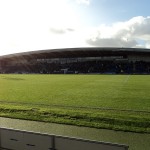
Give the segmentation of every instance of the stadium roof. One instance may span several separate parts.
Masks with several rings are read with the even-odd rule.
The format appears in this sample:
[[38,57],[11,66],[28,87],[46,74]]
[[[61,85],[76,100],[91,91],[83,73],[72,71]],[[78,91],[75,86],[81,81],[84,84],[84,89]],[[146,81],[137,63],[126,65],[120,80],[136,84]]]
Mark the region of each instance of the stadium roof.
[[63,58],[86,57],[90,57],[107,56],[113,56],[129,54],[133,55],[136,54],[150,55],[150,49],[138,48],[126,48],[120,47],[122,48],[114,47],[83,47],[81,48],[71,48],[53,49],[41,50],[26,52],[12,54],[1,56],[0,55],[0,60],[8,59],[21,58],[25,58],[32,59],[32,58],[37,59],[44,58],[42,59],[51,58]]

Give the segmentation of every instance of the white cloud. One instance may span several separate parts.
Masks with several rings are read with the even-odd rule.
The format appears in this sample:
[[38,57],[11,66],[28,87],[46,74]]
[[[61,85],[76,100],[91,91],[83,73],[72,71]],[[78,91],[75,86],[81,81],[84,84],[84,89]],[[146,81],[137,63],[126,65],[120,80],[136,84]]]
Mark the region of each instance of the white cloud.
[[149,42],[148,40],[145,47],[150,49],[150,39]]
[[57,34],[64,34],[69,32],[73,32],[75,30],[72,28],[59,28],[51,27],[50,30],[52,33]]
[[97,28],[96,27],[94,32],[90,34],[90,35],[87,39],[87,43],[94,46],[111,46],[130,47],[139,47],[139,45],[141,46],[138,42],[138,40],[144,40],[146,44],[142,46],[145,47],[149,47],[150,39],[150,17],[146,17],[138,16],[139,17],[135,17],[127,21],[123,22],[119,22],[115,23],[110,26],[105,25],[101,25],[101,26]]
[[92,0],[77,0],[75,1],[79,4],[82,4],[89,5],[91,1]]

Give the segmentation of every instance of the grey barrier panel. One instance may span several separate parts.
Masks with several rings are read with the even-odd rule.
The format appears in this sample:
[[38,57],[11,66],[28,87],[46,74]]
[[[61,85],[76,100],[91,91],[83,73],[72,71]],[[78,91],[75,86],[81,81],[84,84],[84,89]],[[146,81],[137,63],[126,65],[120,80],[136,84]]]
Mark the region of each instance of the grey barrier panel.
[[128,150],[128,146],[102,142],[92,141],[80,139],[66,137],[53,135],[44,134],[31,132],[15,130],[13,129],[0,128],[0,149],[15,150],[86,150]]
[[41,135],[43,134],[39,135],[41,134],[27,133],[28,132],[24,133],[24,140],[25,146],[25,150],[50,150],[52,147],[52,142],[51,142],[53,137],[51,136]]
[[100,142],[91,141],[79,139],[68,138],[60,137],[55,137],[55,149],[58,150],[128,150],[128,146],[115,144]]
[[28,132],[22,131],[2,129],[0,129],[1,139],[0,137],[1,143],[0,147],[7,149],[20,150],[51,150],[53,145],[52,146],[53,136],[41,134]]
[[10,130],[5,130],[1,129],[1,147],[4,148],[16,150],[21,150],[23,147],[23,142],[22,144],[23,138],[23,133]]

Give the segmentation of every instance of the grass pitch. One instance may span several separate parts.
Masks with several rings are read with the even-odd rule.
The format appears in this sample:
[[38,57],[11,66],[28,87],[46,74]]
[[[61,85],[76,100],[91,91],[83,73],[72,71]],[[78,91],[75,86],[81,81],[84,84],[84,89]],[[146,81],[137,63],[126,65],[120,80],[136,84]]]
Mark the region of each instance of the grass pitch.
[[129,131],[140,132],[145,132],[150,133],[150,91],[149,93],[150,85],[150,75],[12,75],[0,74],[0,116],[25,119],[69,124],[92,127],[99,128],[105,128],[109,129]]

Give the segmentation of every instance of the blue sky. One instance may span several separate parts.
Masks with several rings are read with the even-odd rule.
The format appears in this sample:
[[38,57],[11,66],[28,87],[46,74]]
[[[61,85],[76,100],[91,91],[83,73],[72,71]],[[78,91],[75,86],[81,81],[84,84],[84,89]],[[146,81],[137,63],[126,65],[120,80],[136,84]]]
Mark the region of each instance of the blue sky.
[[86,19],[87,26],[89,24],[93,25],[108,24],[109,24],[120,21],[125,21],[137,16],[142,16],[146,17],[150,15],[150,9],[149,11],[150,1],[148,0],[90,0],[90,5],[89,3],[88,7],[82,4],[83,5],[76,5],[76,9],[79,10],[79,14],[81,12],[82,19],[85,21],[85,17]]
[[150,0],[12,0],[0,0],[0,55],[29,51],[47,49],[70,47],[85,47],[89,46],[94,47],[96,46],[101,47],[131,47],[150,48],[150,10],[149,8],[150,4]]

